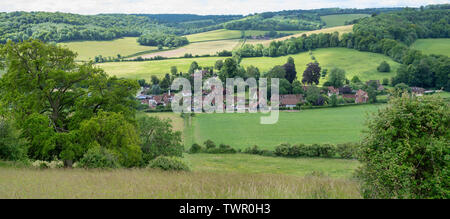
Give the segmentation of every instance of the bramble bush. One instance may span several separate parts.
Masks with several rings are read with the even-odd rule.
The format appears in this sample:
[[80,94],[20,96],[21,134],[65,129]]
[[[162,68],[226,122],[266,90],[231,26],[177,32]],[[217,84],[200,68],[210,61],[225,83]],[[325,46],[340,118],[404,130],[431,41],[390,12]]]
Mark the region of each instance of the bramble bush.
[[172,157],[160,156],[155,159],[151,160],[148,166],[149,168],[165,170],[168,171],[168,170],[181,171],[189,171],[190,169],[188,165],[182,160],[178,157]]
[[401,97],[391,99],[387,107],[380,110],[368,120],[368,131],[364,137],[358,157],[362,165],[356,173],[361,182],[361,192],[364,198],[450,198],[450,174],[449,169],[450,159],[450,114],[449,103],[444,101],[441,97],[431,96],[416,97],[405,94]]

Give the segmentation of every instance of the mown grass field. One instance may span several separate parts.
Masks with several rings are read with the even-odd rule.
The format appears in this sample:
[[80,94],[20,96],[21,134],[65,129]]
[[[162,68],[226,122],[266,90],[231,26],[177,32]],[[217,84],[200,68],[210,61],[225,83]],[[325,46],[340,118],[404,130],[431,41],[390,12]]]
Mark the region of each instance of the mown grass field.
[[185,154],[185,159],[190,165],[193,171],[206,172],[233,172],[249,174],[280,174],[296,176],[320,175],[335,178],[352,178],[354,172],[360,163],[356,160],[336,159],[312,158],[294,158],[268,157],[256,155],[242,154]]
[[192,43],[196,42],[209,41],[219,40],[232,39],[236,39],[241,38],[241,31],[237,30],[233,30],[219,29],[220,30],[216,30],[205,32],[194,34],[184,36]]
[[[380,80],[394,76],[399,64],[388,57],[380,54],[365,52],[344,48],[326,48],[314,50],[313,54],[322,68],[326,68],[330,70],[334,67],[342,68],[347,72],[346,77],[350,80],[355,74],[362,80]],[[127,78],[142,79],[148,79],[153,75],[160,77],[169,72],[171,66],[177,66],[179,71],[186,72],[193,61],[197,61],[200,66],[214,66],[215,61],[221,59],[226,59],[223,57],[208,57],[204,58],[174,59],[165,60],[138,62],[118,62],[97,64],[109,74]],[[258,67],[262,73],[267,71],[276,65],[283,65],[286,61],[288,56],[274,58],[268,57],[244,58],[241,63],[244,67],[251,65]],[[299,79],[302,74],[306,68],[306,64],[312,61],[308,52],[291,55],[294,58]],[[391,73],[379,73],[376,69],[382,61],[387,61],[391,66]],[[322,79],[321,83],[326,82]]]
[[123,198],[149,198],[153,199],[162,198],[186,198],[190,199],[205,198],[242,198],[249,199],[272,198],[361,198],[357,182],[351,179],[336,178],[317,176],[295,176],[279,174],[260,174],[209,172],[165,172],[154,170],[138,169],[100,170],[68,169],[55,169],[39,170],[28,168],[22,168],[0,167],[0,198]]
[[273,149],[278,145],[282,143],[289,143],[293,144],[302,143],[306,144],[323,143],[333,143],[331,144],[350,142],[356,142],[360,140],[364,126],[365,119],[369,113],[376,112],[379,107],[383,107],[383,105],[362,105],[360,106],[353,106],[308,110],[304,110],[297,112],[280,112],[278,123],[271,125],[264,125],[260,124],[260,117],[266,115],[260,114],[252,114],[248,113],[242,114],[198,114],[192,120],[191,125],[186,126],[184,136],[186,146],[189,147],[193,143],[202,143],[209,139],[213,140],[216,144],[227,144],[237,149],[243,149],[257,144],[260,148]]
[[437,39],[419,39],[414,42],[411,46],[413,48],[421,51],[425,54],[430,54],[443,55],[450,56],[450,39],[446,38],[441,38]]
[[78,53],[77,59],[85,61],[85,60],[94,59],[95,56],[101,55],[104,57],[115,57],[119,54],[122,56],[126,56],[131,55],[142,52],[148,51],[157,50],[157,47],[145,46],[140,45],[137,42],[137,37],[127,37],[123,38],[109,41],[83,41],[63,43],[58,44]]
[[366,17],[371,16],[368,14],[340,14],[336,15],[333,15],[321,16],[321,19],[326,23],[326,27],[332,27],[345,25],[345,22],[350,21],[357,19]]
[[[183,56],[187,53],[194,55],[215,55],[219,52],[225,50],[231,51],[235,48],[241,45],[243,41],[239,39],[231,39],[227,40],[207,41],[202,42],[192,43],[185,46],[181,47],[171,50],[149,53],[150,54],[138,55],[144,58],[149,58],[157,56],[161,56],[170,58],[175,57],[179,57]],[[135,56],[134,59],[139,56]]]

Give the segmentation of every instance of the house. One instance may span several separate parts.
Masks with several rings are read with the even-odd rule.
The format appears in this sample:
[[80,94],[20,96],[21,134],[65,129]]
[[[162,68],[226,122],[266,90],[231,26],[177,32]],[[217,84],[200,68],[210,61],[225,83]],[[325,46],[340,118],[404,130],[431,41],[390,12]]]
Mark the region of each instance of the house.
[[425,93],[425,89],[420,87],[411,87],[411,90],[412,94],[416,95],[417,96],[421,96]]
[[369,97],[368,98],[368,93],[360,89],[361,90],[358,90],[355,96],[356,96],[355,99],[355,103],[359,104],[360,103],[366,103],[368,101]]
[[329,86],[328,89],[328,95],[330,98],[333,94],[337,96],[340,94],[340,93],[338,88],[334,88],[333,86]]
[[282,107],[286,107],[291,108],[295,107],[298,103],[303,101],[303,96],[300,94],[289,94],[287,95],[281,95],[279,96],[280,102],[280,106]]

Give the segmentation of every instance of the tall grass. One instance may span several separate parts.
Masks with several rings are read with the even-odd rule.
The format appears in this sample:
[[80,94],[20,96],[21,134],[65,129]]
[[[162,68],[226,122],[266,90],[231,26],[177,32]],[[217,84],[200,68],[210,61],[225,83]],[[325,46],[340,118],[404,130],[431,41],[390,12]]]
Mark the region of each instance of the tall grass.
[[140,169],[100,170],[66,169],[48,169],[44,170],[9,168],[1,167],[0,172],[0,198],[139,198],[150,198],[154,199],[163,198],[173,199],[178,198],[196,199],[201,198],[214,199],[218,198],[229,199],[239,198],[250,199],[272,198],[276,199],[283,198],[291,199],[304,198],[360,198],[358,186],[355,181],[348,179],[336,179],[320,176],[308,176],[302,177],[282,175],[227,173],[195,172],[163,172],[154,170]]

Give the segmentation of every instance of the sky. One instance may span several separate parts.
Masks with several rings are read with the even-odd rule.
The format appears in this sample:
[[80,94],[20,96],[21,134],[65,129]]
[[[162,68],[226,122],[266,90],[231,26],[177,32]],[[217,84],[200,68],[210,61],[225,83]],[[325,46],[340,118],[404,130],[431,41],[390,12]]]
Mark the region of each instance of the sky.
[[19,11],[33,11],[64,12],[82,14],[117,13],[134,13],[157,14],[167,13],[174,14],[198,14],[202,15],[213,14],[240,14],[244,15],[269,11],[275,11],[301,9],[311,9],[337,7],[342,8],[363,8],[386,7],[402,7],[406,6],[413,7],[417,7],[422,5],[435,4],[450,3],[450,0],[406,0],[402,1],[392,0],[0,0],[0,11],[4,12]]

